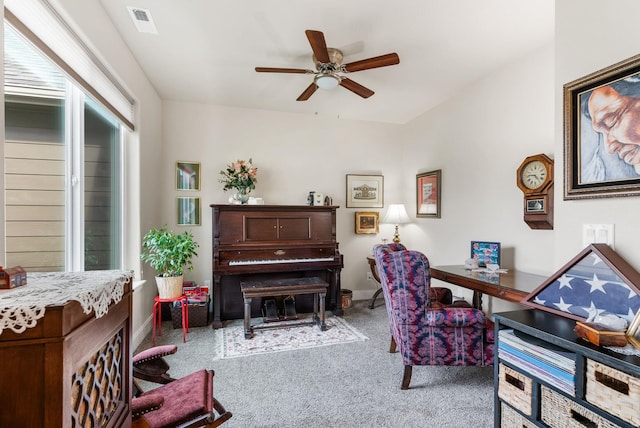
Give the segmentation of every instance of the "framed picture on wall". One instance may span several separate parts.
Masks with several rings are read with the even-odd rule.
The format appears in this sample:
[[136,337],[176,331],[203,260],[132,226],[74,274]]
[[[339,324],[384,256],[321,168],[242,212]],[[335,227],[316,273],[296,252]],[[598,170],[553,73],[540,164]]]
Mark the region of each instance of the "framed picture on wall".
[[379,233],[379,212],[355,212],[355,230],[356,234],[375,234]]
[[178,161],[176,164],[176,186],[177,190],[200,190],[200,163],[194,162],[186,162]]
[[640,136],[635,125],[640,119],[640,54],[595,72],[564,85],[564,135],[565,153],[564,200],[591,198],[640,195]]
[[177,225],[201,225],[201,206],[199,197],[177,197]]
[[441,218],[441,213],[440,207],[441,205],[441,169],[433,171],[417,174],[416,179],[416,201],[417,217],[428,217]]
[[365,175],[347,174],[346,179],[346,208],[383,208],[384,194],[384,177],[381,175]]

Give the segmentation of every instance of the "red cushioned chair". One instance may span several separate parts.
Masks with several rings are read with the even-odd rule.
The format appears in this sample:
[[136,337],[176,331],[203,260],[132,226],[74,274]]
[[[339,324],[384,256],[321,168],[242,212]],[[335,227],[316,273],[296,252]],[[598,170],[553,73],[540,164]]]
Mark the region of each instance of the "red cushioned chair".
[[374,254],[388,313],[392,338],[390,352],[395,352],[398,346],[405,367],[401,389],[409,389],[413,365],[431,365],[488,366],[493,364],[494,326],[482,311],[473,308],[463,302],[451,304],[450,294],[443,289],[437,290],[430,286],[429,264],[427,258],[420,252],[407,250],[401,243],[374,246]]
[[[217,427],[232,417],[231,413],[225,410],[223,406],[213,397],[213,380],[214,372],[210,370],[200,370],[179,379],[173,379],[167,373],[169,366],[163,357],[175,353],[178,348],[174,345],[165,345],[151,348],[138,354],[133,358],[134,396],[132,400],[132,427],[159,428],[190,427]],[[144,393],[136,379],[158,383],[163,385]]]

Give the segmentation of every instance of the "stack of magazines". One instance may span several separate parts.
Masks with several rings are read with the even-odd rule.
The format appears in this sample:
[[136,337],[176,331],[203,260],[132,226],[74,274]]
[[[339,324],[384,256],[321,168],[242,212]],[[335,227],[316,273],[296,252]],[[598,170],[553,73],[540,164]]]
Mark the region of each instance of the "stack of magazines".
[[575,383],[576,357],[574,353],[520,332],[515,333],[511,328],[499,331],[498,357],[521,371],[526,372],[546,383],[571,396],[575,396]]

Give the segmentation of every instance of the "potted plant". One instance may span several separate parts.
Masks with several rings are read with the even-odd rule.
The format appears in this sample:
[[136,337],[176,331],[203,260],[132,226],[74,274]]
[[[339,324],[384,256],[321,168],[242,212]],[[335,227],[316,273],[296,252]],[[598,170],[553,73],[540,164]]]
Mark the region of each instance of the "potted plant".
[[184,270],[193,270],[192,258],[197,255],[195,250],[199,245],[194,241],[192,233],[188,230],[180,234],[176,234],[168,230],[166,226],[160,229],[153,228],[147,232],[143,238],[141,258],[157,271],[156,280],[160,298],[167,298],[178,297],[182,295],[183,276]]

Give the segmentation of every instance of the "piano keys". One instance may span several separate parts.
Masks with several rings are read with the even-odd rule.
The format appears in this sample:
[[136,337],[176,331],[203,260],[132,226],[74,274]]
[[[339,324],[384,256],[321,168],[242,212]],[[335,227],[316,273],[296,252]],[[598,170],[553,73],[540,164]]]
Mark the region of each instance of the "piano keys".
[[[330,284],[327,294],[327,309],[342,316],[340,273],[343,266],[343,258],[339,251],[336,236],[336,206],[235,205],[212,204],[213,260],[213,301],[214,311],[213,328],[221,328],[223,320],[243,318],[243,300],[240,288],[240,281],[304,277],[319,277]],[[301,295],[296,298],[297,312],[312,312],[313,302],[311,296]],[[262,316],[260,298],[252,301],[252,317]]]

